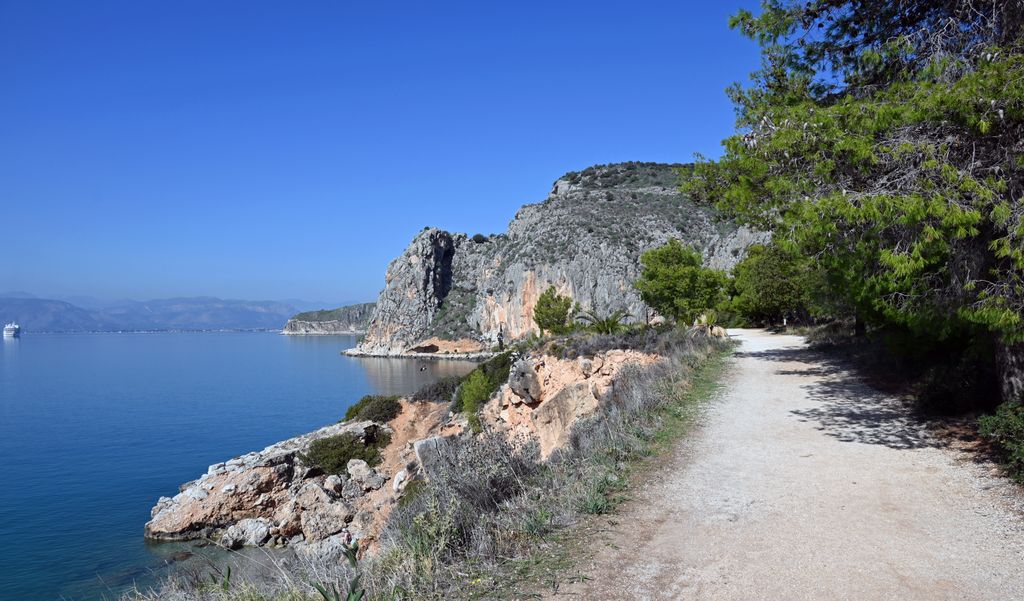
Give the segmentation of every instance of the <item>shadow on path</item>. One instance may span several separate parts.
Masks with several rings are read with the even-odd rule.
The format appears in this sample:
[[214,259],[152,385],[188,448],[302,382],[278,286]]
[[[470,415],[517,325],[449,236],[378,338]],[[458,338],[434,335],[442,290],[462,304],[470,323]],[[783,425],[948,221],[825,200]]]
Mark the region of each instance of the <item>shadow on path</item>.
[[814,378],[800,386],[816,406],[789,411],[801,421],[814,424],[816,429],[841,441],[880,445],[896,449],[934,448],[948,446],[948,443],[930,435],[928,422],[915,412],[908,402],[870,387],[855,374],[851,367],[834,358],[808,348],[789,348],[735,353],[736,357],[791,364],[783,366],[776,373],[782,376]]

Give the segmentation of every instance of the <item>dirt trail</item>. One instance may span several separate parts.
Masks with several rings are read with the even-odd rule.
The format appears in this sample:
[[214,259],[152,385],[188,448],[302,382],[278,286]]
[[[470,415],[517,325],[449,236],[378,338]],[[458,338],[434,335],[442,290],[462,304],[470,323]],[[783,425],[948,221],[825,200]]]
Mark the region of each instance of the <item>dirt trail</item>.
[[591,564],[581,570],[591,580],[563,588],[555,597],[585,599],[888,600],[1024,600],[1024,535],[1017,488],[962,455],[944,448],[909,417],[901,404],[860,383],[855,377],[804,347],[801,338],[741,329],[733,332],[742,342],[721,399],[711,406],[703,423],[612,521]]

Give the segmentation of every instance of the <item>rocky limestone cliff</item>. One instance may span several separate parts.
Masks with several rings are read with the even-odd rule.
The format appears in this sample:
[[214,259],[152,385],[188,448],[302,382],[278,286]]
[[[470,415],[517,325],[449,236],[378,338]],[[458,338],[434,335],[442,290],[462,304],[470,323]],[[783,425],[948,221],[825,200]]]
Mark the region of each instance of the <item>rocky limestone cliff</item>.
[[327,335],[365,333],[376,303],[363,303],[341,307],[333,310],[311,311],[297,314],[289,319],[281,333],[288,335]]
[[375,355],[403,355],[428,339],[475,340],[486,346],[494,345],[501,330],[507,340],[522,338],[534,331],[533,310],[539,295],[551,284],[585,308],[607,313],[619,309],[627,310],[635,320],[646,320],[651,314],[631,285],[640,272],[639,257],[643,252],[675,237],[699,249],[710,267],[731,269],[750,245],[767,237],[722,219],[713,208],[693,203],[678,191],[680,165],[626,163],[591,168],[559,178],[546,201],[520,208],[505,234],[485,238],[425,228],[387,269],[386,284],[371,316],[365,337],[356,352]]

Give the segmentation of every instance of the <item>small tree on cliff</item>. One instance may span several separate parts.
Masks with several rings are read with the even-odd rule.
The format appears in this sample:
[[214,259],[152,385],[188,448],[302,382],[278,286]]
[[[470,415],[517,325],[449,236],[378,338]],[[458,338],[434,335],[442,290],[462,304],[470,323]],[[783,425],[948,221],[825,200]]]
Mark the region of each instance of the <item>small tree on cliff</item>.
[[700,315],[716,306],[722,298],[724,286],[727,280],[725,274],[720,271],[703,267],[700,253],[683,245],[680,241],[674,239],[662,246],[645,252],[641,257],[642,273],[634,285],[639,292],[643,301],[663,315],[688,324]]
[[539,297],[534,310],[534,320],[540,330],[541,336],[546,331],[553,333],[562,333],[568,330],[569,313],[572,307],[572,301],[570,297],[557,294],[554,286],[549,286]]

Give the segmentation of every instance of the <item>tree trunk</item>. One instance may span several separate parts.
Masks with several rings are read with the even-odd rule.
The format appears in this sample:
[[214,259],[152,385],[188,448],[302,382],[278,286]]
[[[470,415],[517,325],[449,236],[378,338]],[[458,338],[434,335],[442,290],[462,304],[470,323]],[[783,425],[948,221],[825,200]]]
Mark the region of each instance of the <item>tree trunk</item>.
[[1024,402],[1024,343],[1019,343],[1008,344],[1000,342],[997,349],[997,360],[1000,382],[1001,398],[1003,402],[1014,402],[1019,403]]

